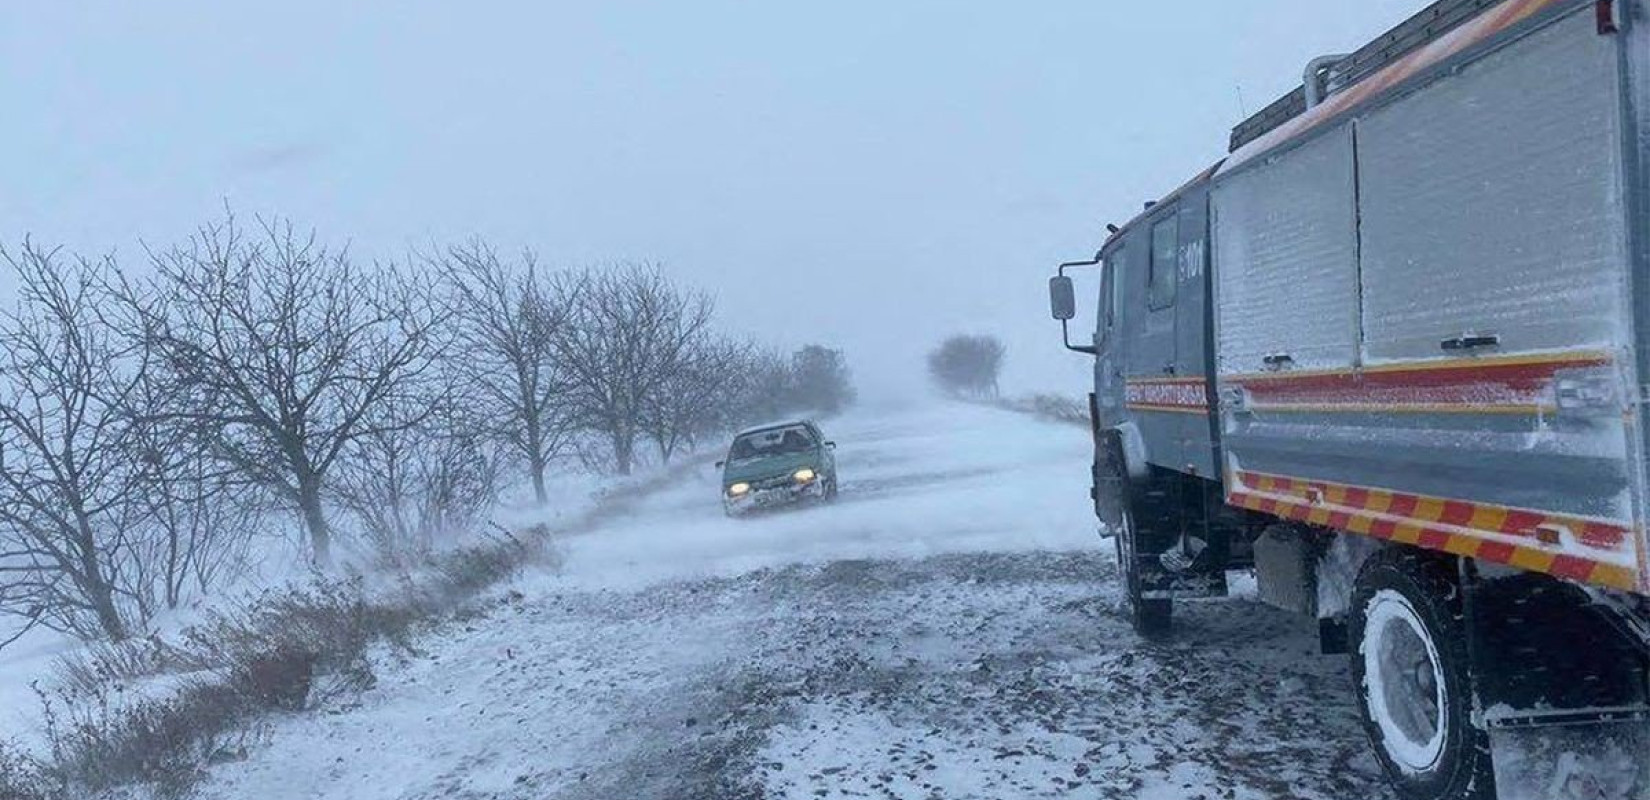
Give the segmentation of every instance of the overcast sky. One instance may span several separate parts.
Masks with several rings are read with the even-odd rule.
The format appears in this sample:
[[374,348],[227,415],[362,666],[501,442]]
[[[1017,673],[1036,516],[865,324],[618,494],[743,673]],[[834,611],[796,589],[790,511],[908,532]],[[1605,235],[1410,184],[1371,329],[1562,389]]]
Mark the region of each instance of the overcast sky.
[[1353,49],[1425,5],[1421,0],[1192,0],[1188,2],[827,2],[320,2],[11,2],[0,8],[0,240],[36,239],[140,262],[141,244],[174,242],[230,204],[240,214],[285,214],[368,257],[397,257],[413,246],[480,235],[505,248],[533,247],[552,265],[645,258],[718,295],[725,328],[787,345],[816,340],[845,347],[868,390],[919,385],[922,352],[944,333],[995,332],[1010,344],[1006,389],[1082,388],[1083,362],[1056,349],[1057,326],[1046,319],[1045,278],[1054,262],[1094,252],[1106,221],[1119,221],[1221,156],[1230,126],[1296,84],[1311,56]]

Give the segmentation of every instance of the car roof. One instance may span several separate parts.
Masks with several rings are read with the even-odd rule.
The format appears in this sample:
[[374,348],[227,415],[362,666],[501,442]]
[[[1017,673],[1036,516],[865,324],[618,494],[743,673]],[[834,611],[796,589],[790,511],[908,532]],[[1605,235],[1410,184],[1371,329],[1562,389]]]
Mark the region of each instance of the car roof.
[[798,426],[805,426],[817,431],[817,427],[811,420],[803,419],[791,420],[767,423],[746,428],[737,432],[735,438],[766,431]]

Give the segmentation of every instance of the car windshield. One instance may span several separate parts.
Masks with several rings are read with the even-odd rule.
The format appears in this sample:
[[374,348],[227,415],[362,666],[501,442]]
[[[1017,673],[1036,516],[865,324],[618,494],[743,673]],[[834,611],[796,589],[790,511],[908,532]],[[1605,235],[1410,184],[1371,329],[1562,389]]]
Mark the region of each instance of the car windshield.
[[808,452],[816,447],[817,442],[811,431],[806,426],[799,425],[747,433],[735,440],[730,452],[730,460],[741,461],[778,455]]

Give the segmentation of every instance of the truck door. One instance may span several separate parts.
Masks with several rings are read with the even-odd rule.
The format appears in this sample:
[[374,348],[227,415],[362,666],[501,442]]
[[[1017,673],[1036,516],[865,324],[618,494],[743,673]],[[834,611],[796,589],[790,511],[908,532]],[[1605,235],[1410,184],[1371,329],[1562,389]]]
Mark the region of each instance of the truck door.
[[1129,344],[1123,365],[1129,414],[1139,427],[1150,463],[1174,469],[1183,469],[1183,442],[1187,417],[1176,353],[1176,303],[1179,289],[1178,266],[1180,238],[1178,209],[1168,204],[1130,233],[1122,301],[1125,308],[1123,330]]
[[1094,379],[1097,418],[1100,428],[1107,429],[1114,428],[1124,422],[1126,417],[1123,375],[1124,339],[1121,333],[1121,298],[1127,261],[1127,247],[1118,247],[1105,254],[1102,283],[1099,296],[1096,329],[1094,340],[1097,352]]
[[1182,197],[1177,215],[1179,240],[1177,262],[1179,288],[1175,299],[1176,341],[1175,397],[1183,408],[1183,452],[1179,464],[1203,476],[1217,476],[1214,451],[1215,429],[1209,399],[1215,396],[1212,383],[1214,372],[1209,362],[1211,332],[1208,311],[1208,213],[1207,188],[1190,191]]

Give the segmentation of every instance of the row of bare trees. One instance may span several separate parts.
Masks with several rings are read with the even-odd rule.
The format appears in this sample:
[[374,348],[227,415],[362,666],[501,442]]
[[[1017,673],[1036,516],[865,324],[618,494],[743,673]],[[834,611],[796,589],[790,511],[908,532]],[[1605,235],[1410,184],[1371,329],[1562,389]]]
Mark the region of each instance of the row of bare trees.
[[714,330],[714,304],[708,295],[676,285],[654,264],[620,264],[575,271],[542,271],[531,253],[508,259],[483,243],[469,243],[429,260],[454,316],[454,374],[471,392],[466,404],[520,465],[540,502],[547,500],[546,475],[557,458],[574,452],[586,463],[628,476],[645,459],[667,464],[673,457],[739,425],[803,409],[833,415],[851,404],[855,396],[841,352],[813,344],[785,357],[746,341],[731,339]]
[[998,338],[987,335],[955,335],[947,338],[928,354],[927,359],[930,377],[938,388],[950,396],[980,400],[997,398],[999,394],[999,377],[1007,349]]
[[536,502],[546,503],[557,467],[571,462],[628,475],[644,462],[663,463],[736,426],[804,408],[837,411],[852,397],[839,353],[814,345],[789,358],[716,333],[711,298],[676,285],[654,264],[620,264],[574,271],[542,270],[530,252],[510,258],[479,242],[421,255],[407,264],[364,264],[283,222],[245,227],[231,219],[205,227],[181,246],[148,252],[145,265],[129,273],[111,258],[89,259],[28,243],[0,252],[20,287],[17,307],[0,315],[0,619],[0,647],[37,625],[89,638],[122,639],[156,616],[242,574],[264,552],[258,538],[300,531],[301,551],[318,567],[332,565],[336,538],[347,537],[375,556],[406,560],[426,554],[449,534],[477,526],[510,486],[529,487]]

